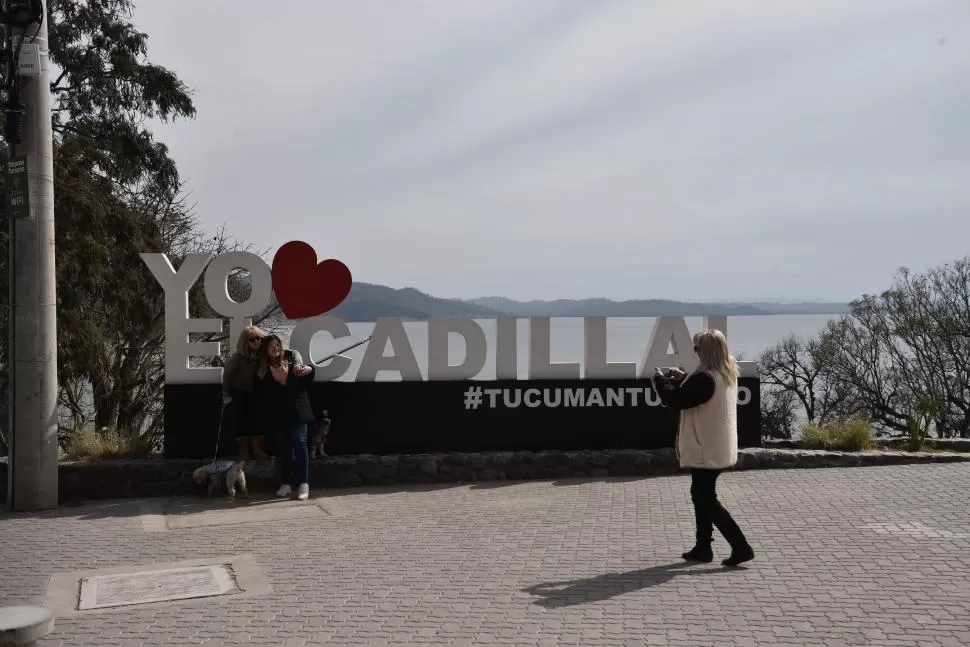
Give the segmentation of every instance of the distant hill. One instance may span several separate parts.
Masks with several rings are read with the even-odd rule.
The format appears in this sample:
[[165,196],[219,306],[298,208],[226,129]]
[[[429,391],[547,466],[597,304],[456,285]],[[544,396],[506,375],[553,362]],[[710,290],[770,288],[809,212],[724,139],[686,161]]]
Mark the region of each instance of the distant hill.
[[804,303],[780,303],[768,302],[746,303],[702,303],[652,299],[642,300],[613,301],[606,299],[592,299],[519,302],[502,297],[486,297],[471,300],[472,303],[519,316],[579,317],[583,316],[638,317],[652,317],[668,315],[683,316],[727,315],[731,316],[793,314],[841,314],[847,311],[847,304],[818,302]]
[[802,302],[796,301],[763,301],[751,303],[756,307],[769,310],[771,314],[803,314],[807,315],[814,314],[837,315],[849,313],[849,306],[847,303],[818,301],[806,301]]
[[769,314],[790,314],[811,315],[816,314],[835,315],[846,314],[850,311],[847,303],[816,301],[799,302],[795,301],[756,301],[749,304],[760,309],[767,310]]
[[847,310],[846,304],[823,303],[693,303],[659,299],[614,301],[606,299],[559,300],[522,302],[502,297],[486,297],[468,300],[435,297],[413,288],[396,289],[383,285],[355,282],[347,299],[328,314],[349,322],[371,322],[382,316],[400,317],[407,320],[425,320],[436,317],[463,317],[487,319],[505,315],[524,317],[532,316],[577,317],[590,316],[633,317],[726,315],[731,316],[785,314],[841,314]]
[[586,316],[633,317],[652,317],[664,315],[691,316],[698,316],[719,314],[730,315],[749,315],[770,314],[766,310],[746,304],[716,304],[688,303],[669,300],[640,300],[614,301],[607,299],[562,300],[521,302],[501,297],[485,297],[469,301],[478,305],[520,316],[581,317]]
[[375,321],[378,316],[394,316],[408,319],[423,320],[436,317],[494,318],[506,314],[475,303],[434,297],[413,288],[397,289],[381,285],[355,282],[346,300],[329,313],[345,321]]

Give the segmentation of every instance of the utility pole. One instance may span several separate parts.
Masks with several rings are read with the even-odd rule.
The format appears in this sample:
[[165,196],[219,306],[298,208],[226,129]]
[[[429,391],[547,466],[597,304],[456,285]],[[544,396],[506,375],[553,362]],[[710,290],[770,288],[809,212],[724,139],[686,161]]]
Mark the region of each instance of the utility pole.
[[10,150],[5,169],[5,208],[8,219],[11,287],[9,369],[10,406],[8,484],[8,506],[15,511],[52,509],[58,506],[57,379],[56,308],[53,155],[47,13],[46,0],[4,0],[3,20],[9,34],[6,117],[4,136]]

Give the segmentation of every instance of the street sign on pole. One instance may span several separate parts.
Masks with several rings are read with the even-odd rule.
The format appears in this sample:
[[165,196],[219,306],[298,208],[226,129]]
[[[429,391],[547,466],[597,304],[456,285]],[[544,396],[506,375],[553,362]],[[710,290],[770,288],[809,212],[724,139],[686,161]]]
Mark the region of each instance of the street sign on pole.
[[28,194],[28,172],[26,155],[19,155],[10,158],[6,161],[4,190],[5,196],[5,209],[9,219],[21,219],[28,218],[30,214]]

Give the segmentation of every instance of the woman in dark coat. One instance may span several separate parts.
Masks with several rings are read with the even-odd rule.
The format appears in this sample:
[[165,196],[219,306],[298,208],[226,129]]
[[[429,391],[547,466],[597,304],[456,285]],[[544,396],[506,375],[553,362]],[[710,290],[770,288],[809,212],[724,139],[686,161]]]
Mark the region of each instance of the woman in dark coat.
[[307,426],[313,419],[308,389],[315,376],[315,367],[296,361],[293,354],[284,353],[282,342],[276,335],[270,335],[262,340],[255,378],[255,390],[260,411],[269,432],[275,434],[281,484],[276,496],[284,497],[291,496],[293,484],[297,484],[299,501],[309,498],[308,478],[309,462],[307,439]]
[[269,458],[264,449],[264,432],[258,423],[258,415],[253,406],[253,395],[254,377],[261,342],[266,333],[257,327],[252,325],[245,327],[237,340],[236,349],[223,367],[222,392],[226,415],[224,422],[224,433],[224,439],[228,440],[234,437],[239,458],[245,461],[251,458],[262,459]]

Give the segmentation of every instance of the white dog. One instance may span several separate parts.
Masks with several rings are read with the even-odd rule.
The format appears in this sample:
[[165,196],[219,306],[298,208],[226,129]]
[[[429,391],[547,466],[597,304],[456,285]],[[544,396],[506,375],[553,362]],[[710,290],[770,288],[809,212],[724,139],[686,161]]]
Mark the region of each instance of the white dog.
[[199,467],[193,473],[193,479],[196,483],[203,484],[208,480],[209,484],[208,491],[209,496],[213,495],[224,477],[230,501],[235,498],[237,487],[243,497],[248,497],[248,493],[244,468],[245,461],[222,460]]

